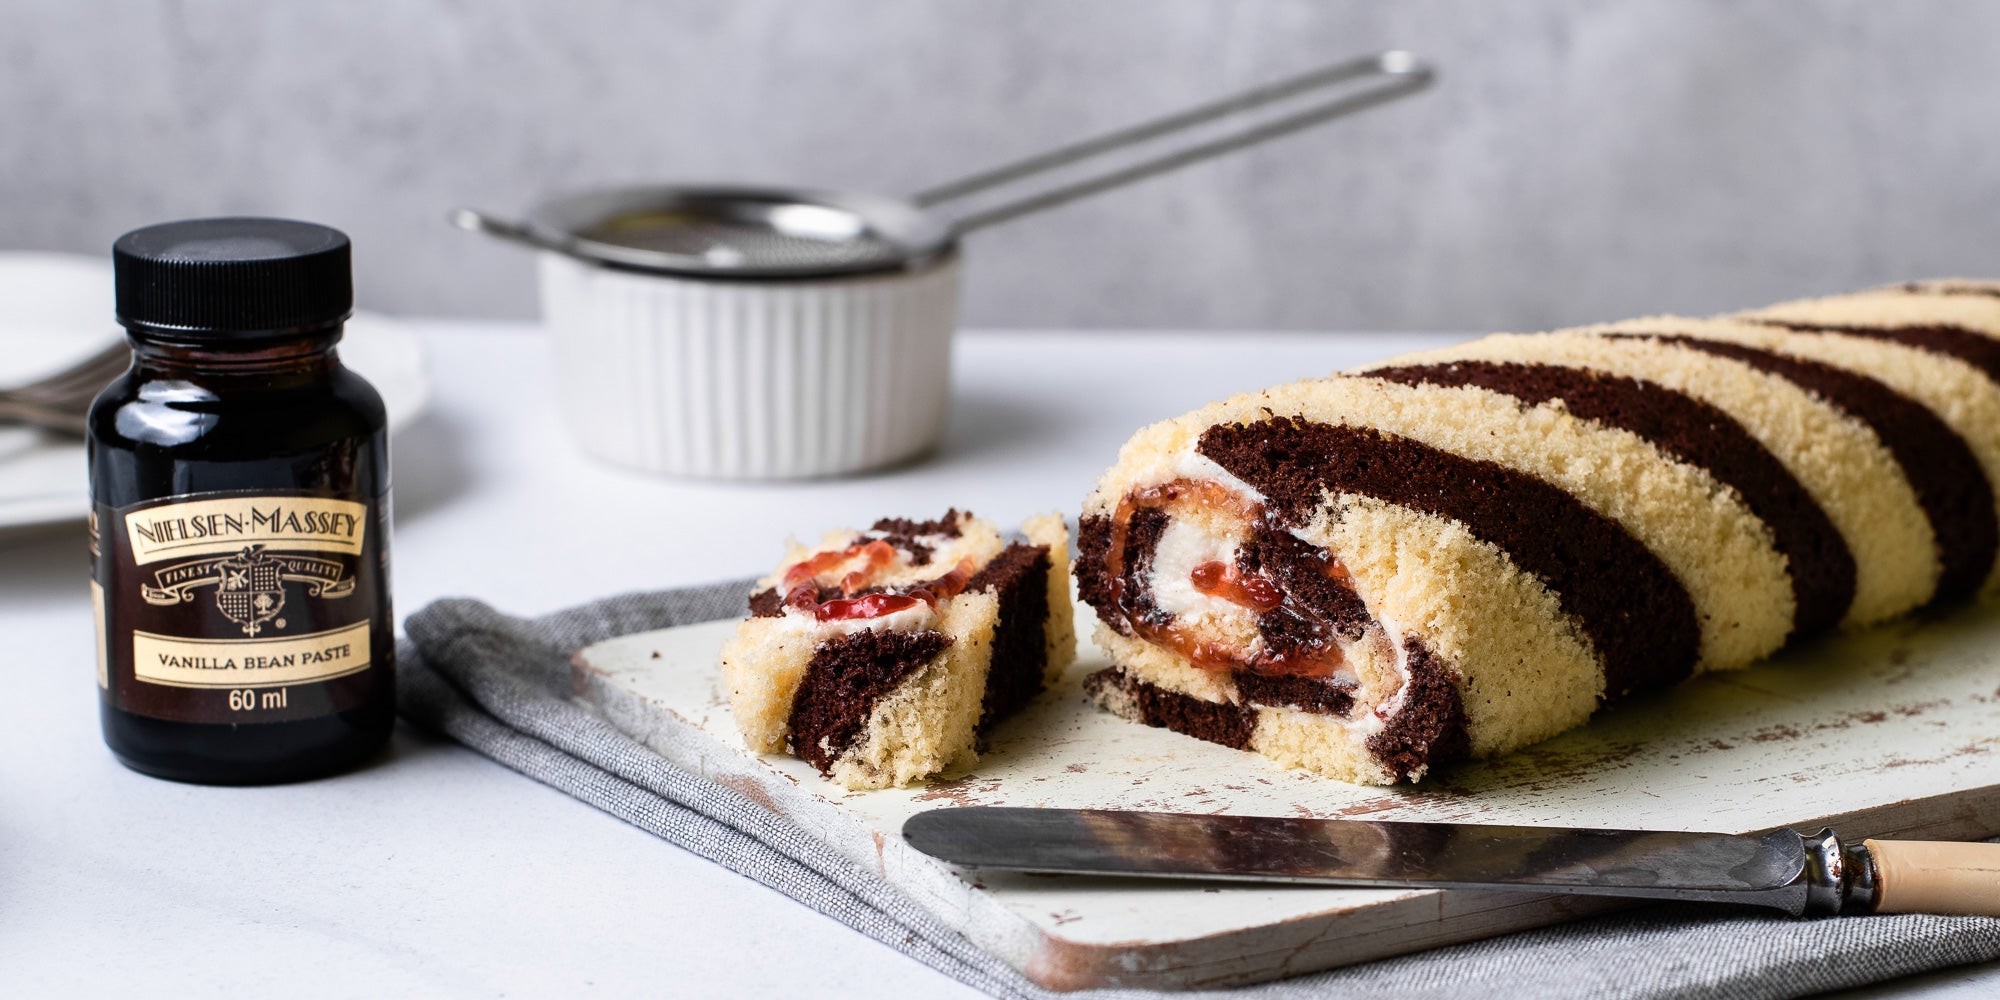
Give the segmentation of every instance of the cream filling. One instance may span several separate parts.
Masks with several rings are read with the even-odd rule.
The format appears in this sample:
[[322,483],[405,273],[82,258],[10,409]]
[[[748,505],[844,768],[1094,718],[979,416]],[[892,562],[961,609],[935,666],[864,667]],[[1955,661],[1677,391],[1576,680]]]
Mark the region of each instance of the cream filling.
[[1193,573],[1199,566],[1218,561],[1234,570],[1240,539],[1212,534],[1182,518],[1174,518],[1168,522],[1153,553],[1151,585],[1156,605],[1180,617],[1197,620],[1242,618],[1254,627],[1254,613],[1248,608],[1202,591],[1193,584]]
[[1217,463],[1196,451],[1190,449],[1179,456],[1173,464],[1173,477],[1198,482],[1206,480],[1221,485],[1250,503],[1261,505],[1266,501],[1266,497],[1252,486],[1231,473]]
[[[1396,685],[1395,689],[1376,699],[1368,716],[1373,722],[1373,730],[1379,730],[1386,721],[1402,711],[1410,690],[1411,670],[1408,651],[1402,639],[1404,631],[1392,621],[1378,618],[1363,641],[1374,641],[1379,649],[1387,653],[1388,665],[1387,677],[1378,678],[1377,687],[1385,680],[1393,680]],[[1358,695],[1366,696],[1373,693],[1365,690],[1368,685],[1364,684]]]
[[920,600],[916,606],[870,618],[843,619],[821,622],[811,613],[787,605],[783,616],[788,631],[799,636],[811,638],[815,644],[834,638],[842,638],[863,630],[871,629],[883,632],[912,632],[928,630],[934,626],[938,616],[936,610]]
[[[850,574],[861,573],[860,587],[898,589],[929,582],[953,570],[968,558],[977,565],[989,560],[1003,548],[989,525],[969,518],[961,523],[959,536],[936,533],[912,536],[915,542],[931,549],[932,556],[924,562],[915,561],[905,549],[893,546],[895,557],[883,565],[874,566],[864,552],[857,552],[815,575],[812,580],[821,587],[839,588]],[[758,581],[759,588],[773,588],[785,593],[784,579],[795,567],[829,552],[886,540],[886,533],[873,531],[832,533],[810,548],[793,541],[785,562],[773,574]]]
[[[1152,552],[1150,584],[1155,605],[1174,616],[1173,628],[1199,643],[1220,643],[1249,659],[1265,647],[1254,609],[1199,590],[1191,579],[1197,566],[1217,561],[1235,572],[1238,550],[1251,526],[1242,520],[1205,507],[1170,509],[1172,516]],[[1353,685],[1356,709],[1351,716],[1337,717],[1362,739],[1376,732],[1403,707],[1409,687],[1410,668],[1398,625],[1377,619],[1358,640],[1334,639],[1344,661],[1328,680]],[[1189,452],[1173,468],[1172,478],[1216,483],[1244,498],[1245,505],[1262,504],[1263,495],[1204,456]]]

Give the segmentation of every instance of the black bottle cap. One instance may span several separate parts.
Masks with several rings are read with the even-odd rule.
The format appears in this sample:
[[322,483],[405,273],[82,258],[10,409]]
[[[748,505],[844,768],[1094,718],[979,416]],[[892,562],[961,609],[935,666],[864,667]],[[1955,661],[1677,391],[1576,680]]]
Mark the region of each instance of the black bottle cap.
[[206,341],[259,338],[339,323],[353,311],[349,239],[342,232],[322,225],[283,219],[241,217],[186,220],[155,225],[128,232],[113,247],[117,317],[127,327],[161,332],[175,339]]

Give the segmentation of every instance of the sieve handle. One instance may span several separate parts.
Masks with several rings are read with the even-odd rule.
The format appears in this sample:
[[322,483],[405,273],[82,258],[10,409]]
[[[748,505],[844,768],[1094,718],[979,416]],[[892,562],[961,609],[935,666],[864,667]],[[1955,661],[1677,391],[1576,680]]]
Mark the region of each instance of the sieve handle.
[[1373,86],[1240,131],[971,213],[956,220],[953,228],[960,234],[1008,221],[1257,144],[1405,97],[1429,87],[1436,71],[1410,52],[1394,50],[1343,62],[1007,164],[919,192],[911,200],[919,206],[929,208],[1087,160],[1126,147],[1181,132],[1212,121],[1306,93],[1357,80],[1376,81]]
[[491,236],[533,248],[585,259],[589,259],[576,251],[573,242],[543,235],[520,222],[465,207],[452,209],[447,215],[447,221],[459,229]]

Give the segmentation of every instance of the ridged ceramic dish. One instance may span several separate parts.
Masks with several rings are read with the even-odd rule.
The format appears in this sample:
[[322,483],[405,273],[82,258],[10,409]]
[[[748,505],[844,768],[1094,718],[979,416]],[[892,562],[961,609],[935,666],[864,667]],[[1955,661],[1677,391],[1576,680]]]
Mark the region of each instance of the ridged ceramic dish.
[[[571,430],[587,452],[617,464],[669,475],[727,479],[803,478],[869,470],[915,456],[937,441],[946,418],[959,277],[958,242],[963,235],[1404,97],[1428,87],[1432,71],[1412,54],[1394,51],[1351,60],[976,174],[900,199],[862,193],[727,185],[645,185],[576,191],[542,203],[522,222],[461,208],[450,215],[454,225],[540,249],[543,311],[556,342],[558,393]],[[946,219],[936,209],[1105,155],[1310,92],[1355,83],[1370,85],[1230,134],[1172,149]]]
[[543,316],[553,335],[559,403],[574,436],[588,453],[614,463],[663,474],[726,479],[806,478],[869,469],[908,459],[933,445],[945,426],[959,279],[958,256],[949,254],[921,271],[790,281],[709,280],[617,270],[549,252],[539,255]]

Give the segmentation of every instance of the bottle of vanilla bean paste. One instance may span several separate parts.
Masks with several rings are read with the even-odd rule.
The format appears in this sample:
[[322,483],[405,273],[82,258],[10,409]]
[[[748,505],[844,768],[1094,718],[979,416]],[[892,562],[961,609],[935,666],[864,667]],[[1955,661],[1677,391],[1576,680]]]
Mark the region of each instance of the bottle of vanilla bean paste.
[[96,399],[87,423],[93,513],[90,526],[102,725],[105,742],[121,762],[144,773],[180,781],[244,784],[298,780],[351,768],[382,749],[392,726],[394,633],[389,590],[389,470],[383,402],[373,388],[342,365],[335,349],[352,306],[349,240],[334,228],[290,220],[224,217],[155,225],[126,234],[114,244],[117,313],[133,348],[133,366]]

